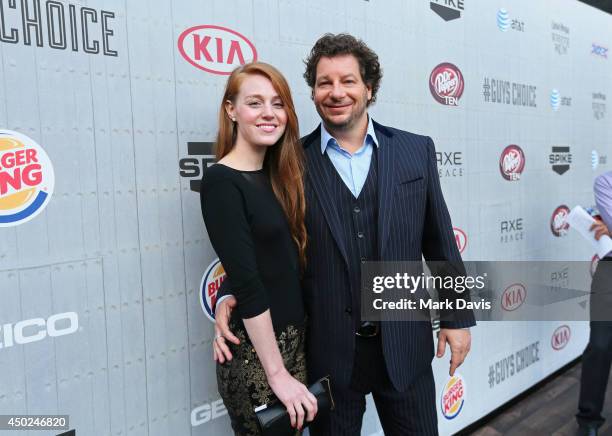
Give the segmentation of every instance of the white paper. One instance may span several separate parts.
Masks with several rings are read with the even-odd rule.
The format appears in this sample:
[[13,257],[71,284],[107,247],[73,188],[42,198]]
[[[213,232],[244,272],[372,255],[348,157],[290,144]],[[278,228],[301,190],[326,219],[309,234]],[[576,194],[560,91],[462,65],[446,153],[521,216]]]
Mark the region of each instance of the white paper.
[[602,258],[612,251],[612,239],[606,235],[602,236],[598,242],[595,238],[595,233],[589,230],[592,225],[596,220],[590,215],[580,206],[575,206],[568,215],[566,221],[570,226],[576,230],[595,247],[599,258]]

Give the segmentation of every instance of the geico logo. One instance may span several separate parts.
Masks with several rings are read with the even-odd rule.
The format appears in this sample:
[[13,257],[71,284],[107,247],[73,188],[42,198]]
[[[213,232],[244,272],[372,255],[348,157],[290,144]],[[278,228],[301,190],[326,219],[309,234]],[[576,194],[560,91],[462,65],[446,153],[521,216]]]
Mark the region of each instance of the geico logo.
[[198,407],[192,410],[191,415],[191,422],[192,428],[206,423],[212,420],[223,416],[227,414],[227,411],[223,403],[223,399],[219,399],[212,402]]
[[2,342],[0,342],[0,348],[8,348],[17,345],[21,345],[42,340],[47,336],[56,337],[72,334],[78,330],[78,314],[75,312],[66,312],[50,316],[47,320],[40,318],[36,318],[20,321],[15,324],[5,324],[1,326],[1,333]]

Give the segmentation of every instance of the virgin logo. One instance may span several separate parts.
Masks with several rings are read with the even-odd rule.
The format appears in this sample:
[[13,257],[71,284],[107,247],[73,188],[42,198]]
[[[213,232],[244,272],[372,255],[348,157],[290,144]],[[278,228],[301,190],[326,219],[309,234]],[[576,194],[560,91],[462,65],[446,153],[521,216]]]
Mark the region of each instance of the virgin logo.
[[571,332],[570,327],[566,325],[562,325],[556,329],[553,333],[551,340],[551,345],[554,350],[560,350],[564,348],[568,344],[571,337]]
[[515,181],[519,180],[524,169],[525,165],[525,158],[523,150],[517,145],[511,144],[506,147],[502,152],[499,162],[500,171],[503,178],[509,181]]
[[526,289],[521,283],[517,283],[511,285],[504,290],[501,297],[501,305],[503,310],[508,311],[513,311],[519,308],[524,302],[526,298]]
[[450,63],[441,63],[433,69],[430,75],[429,84],[431,95],[441,104],[452,106],[457,106],[464,89],[464,81],[463,76],[458,67]]
[[222,75],[229,75],[237,67],[257,60],[257,52],[254,45],[245,37],[236,31],[223,27],[211,25],[199,25],[188,29],[182,32],[178,40],[178,48],[182,56],[193,66],[210,73]]
[[467,236],[465,232],[458,228],[454,227],[453,228],[455,239],[459,252],[462,253],[465,249],[467,245]]
[[550,223],[550,227],[552,232],[554,236],[560,237],[565,236],[568,232],[569,228],[569,224],[567,222],[567,217],[570,211],[567,205],[561,205],[555,209],[551,218]]

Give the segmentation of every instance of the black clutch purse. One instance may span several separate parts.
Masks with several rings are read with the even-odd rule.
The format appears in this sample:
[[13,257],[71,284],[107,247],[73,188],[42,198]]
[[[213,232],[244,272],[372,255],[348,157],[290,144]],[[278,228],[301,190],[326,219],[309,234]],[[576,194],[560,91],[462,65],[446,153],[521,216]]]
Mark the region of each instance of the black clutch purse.
[[[289,415],[284,405],[280,401],[276,399],[265,405],[260,406],[255,409],[255,412],[259,426],[262,432],[263,436],[295,436],[296,429],[292,428]],[[327,413],[335,408],[331,392],[329,376],[326,376],[317,381],[308,388],[317,400],[318,412],[315,418],[315,422],[320,413]],[[304,420],[303,428],[306,428],[311,422]]]

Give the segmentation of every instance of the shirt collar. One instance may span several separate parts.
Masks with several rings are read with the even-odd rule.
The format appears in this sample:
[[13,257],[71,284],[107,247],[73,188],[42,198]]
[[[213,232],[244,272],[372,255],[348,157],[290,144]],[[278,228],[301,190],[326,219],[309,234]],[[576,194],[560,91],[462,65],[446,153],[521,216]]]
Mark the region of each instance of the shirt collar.
[[[323,122],[321,124],[321,153],[324,154],[327,147],[332,140],[337,142],[336,140],[326,129]],[[368,126],[364,143],[367,143],[368,139],[372,142],[378,147],[379,143],[375,131],[372,118],[368,114]]]

